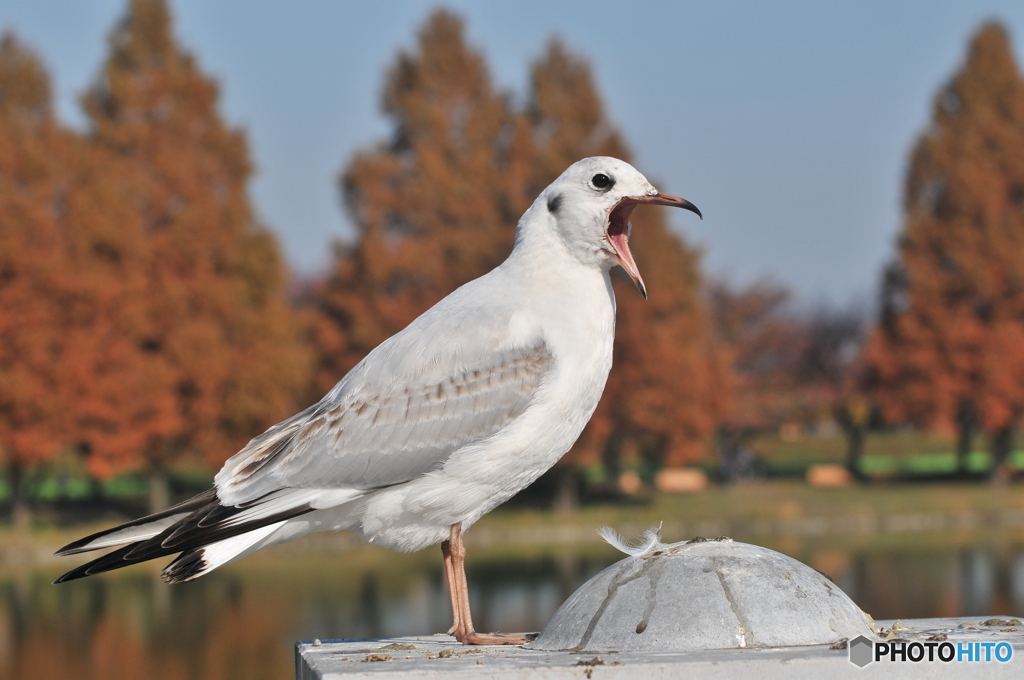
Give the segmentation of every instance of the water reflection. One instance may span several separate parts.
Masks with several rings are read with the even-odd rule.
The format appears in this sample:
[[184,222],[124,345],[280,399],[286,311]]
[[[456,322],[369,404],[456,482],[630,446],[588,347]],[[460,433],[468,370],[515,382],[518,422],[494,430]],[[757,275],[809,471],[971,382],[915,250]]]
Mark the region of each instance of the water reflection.
[[[0,571],[0,677],[83,679],[288,678],[293,672],[292,643],[298,639],[427,634],[446,630],[450,623],[448,600],[433,550],[407,557],[370,548],[346,553],[304,554],[285,551],[258,555],[191,583],[169,588],[159,581],[156,569],[137,568],[56,587],[49,584],[63,565]],[[948,616],[964,614],[1021,615],[1024,611],[1024,545],[1012,545],[857,552],[830,549],[791,554],[828,574],[867,611],[877,618]],[[590,548],[585,553],[562,549],[533,556],[482,555],[469,566],[474,615],[481,630],[539,630],[562,601],[581,583],[621,556],[608,549]]]
[[995,561],[990,551],[984,550],[971,550],[961,554],[959,562],[961,570],[960,579],[963,583],[963,613],[970,615],[978,615],[985,614],[992,603],[995,591]]

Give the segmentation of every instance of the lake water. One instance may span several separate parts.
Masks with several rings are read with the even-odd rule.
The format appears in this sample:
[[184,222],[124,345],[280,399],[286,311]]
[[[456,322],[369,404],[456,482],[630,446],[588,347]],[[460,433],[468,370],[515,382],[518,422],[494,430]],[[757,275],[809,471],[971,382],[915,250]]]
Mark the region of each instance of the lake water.
[[[403,555],[374,548],[317,551],[293,547],[257,554],[191,583],[168,587],[159,580],[157,567],[140,566],[55,587],[49,582],[73,562],[0,569],[0,678],[50,678],[63,680],[174,679],[286,679],[294,676],[293,644],[296,640],[429,634],[447,630],[451,620],[438,549]],[[827,573],[865,610],[877,618],[1024,614],[1024,540],[1018,537],[970,545],[946,546],[942,540],[916,541],[909,537],[898,545],[871,549],[802,544],[778,536],[771,545]],[[470,542],[469,580],[475,621],[480,631],[540,630],[561,602],[588,578],[623,556],[603,545],[588,545],[580,548],[488,549],[474,551]]]

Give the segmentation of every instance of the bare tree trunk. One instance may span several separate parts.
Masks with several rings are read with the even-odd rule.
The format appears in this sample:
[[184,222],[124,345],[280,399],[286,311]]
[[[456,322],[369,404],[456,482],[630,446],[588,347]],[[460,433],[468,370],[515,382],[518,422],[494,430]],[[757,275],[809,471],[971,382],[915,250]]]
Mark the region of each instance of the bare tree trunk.
[[737,461],[739,457],[743,438],[742,433],[720,427],[718,434],[717,453],[719,474],[723,483],[731,483],[737,481]]
[[996,431],[992,438],[991,445],[992,467],[990,473],[990,480],[994,486],[1003,486],[1009,483],[1011,474],[1007,461],[1013,444],[1013,426],[1006,426]]
[[15,461],[8,467],[8,480],[11,497],[11,522],[13,526],[20,528],[26,527],[30,524],[32,514],[30,505],[26,495],[24,467],[21,462]]
[[555,511],[559,515],[565,516],[574,514],[579,509],[579,475],[574,465],[566,465],[559,472],[558,484],[553,506]]
[[956,468],[958,473],[962,475],[968,473],[968,459],[971,452],[973,436],[972,430],[969,424],[960,424],[958,428],[958,433],[956,447]]
[[[99,478],[89,472],[88,475],[88,501],[97,505],[102,499],[104,495],[103,490],[103,485]],[[92,449],[90,443],[83,442],[78,445],[77,450],[83,464],[88,472],[87,460],[91,453]]]
[[834,410],[835,416],[844,431],[847,441],[846,468],[857,482],[865,482],[865,477],[860,466],[865,444],[865,431],[871,419],[872,405],[866,396],[859,393],[854,393],[847,396]]
[[150,513],[162,511],[170,506],[169,497],[168,479],[165,471],[161,468],[153,468],[150,473],[149,482],[149,507]]
[[864,426],[857,424],[849,424],[845,429],[847,440],[847,445],[846,466],[851,475],[859,482],[866,481],[860,467],[860,464],[864,448]]
[[608,438],[602,453],[602,462],[605,469],[606,478],[611,487],[617,489],[617,481],[622,471],[622,447],[625,439],[624,435],[620,429],[616,428]]
[[969,406],[962,404],[958,410],[957,417],[957,428],[956,461],[957,473],[960,475],[966,475],[968,471],[968,460],[972,448],[974,432],[974,419],[972,414],[972,410]]
[[99,503],[102,499],[104,495],[102,482],[96,477],[90,474],[88,480],[89,490],[88,499],[94,503]]

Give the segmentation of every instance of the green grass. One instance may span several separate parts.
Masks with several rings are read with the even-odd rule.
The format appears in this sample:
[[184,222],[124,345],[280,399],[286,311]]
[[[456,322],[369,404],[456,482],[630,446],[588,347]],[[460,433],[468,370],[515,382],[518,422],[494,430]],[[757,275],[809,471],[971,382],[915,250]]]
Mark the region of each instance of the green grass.
[[[92,481],[80,473],[73,476],[69,475],[61,479],[55,477],[31,479],[28,483],[28,495],[37,501],[50,502],[61,500],[83,500],[92,497],[94,492]],[[100,482],[101,496],[113,499],[139,499],[147,496],[149,488],[148,479],[142,475],[134,474],[117,477]],[[169,476],[169,481],[173,489],[186,493],[196,493],[209,487],[212,483],[213,475],[206,470],[190,468],[182,471],[177,471]],[[0,478],[0,503],[9,497],[10,489],[7,480]]]
[[[988,483],[879,484],[833,489],[812,488],[800,480],[774,480],[724,486],[713,486],[699,494],[653,494],[645,503],[586,505],[564,521],[595,526],[620,522],[649,523],[653,526],[659,521],[680,518],[688,520],[720,519],[731,520],[844,516],[848,515],[978,511],[985,512],[1024,510],[1024,484],[995,490]],[[481,520],[480,525],[518,527],[556,524],[562,520],[548,511],[498,508]]]
[[[954,474],[958,470],[953,440],[935,434],[910,431],[870,433],[865,439],[864,452],[861,461],[861,472],[874,477]],[[808,435],[787,442],[775,433],[754,438],[749,444],[769,476],[803,476],[811,465],[825,463],[845,465],[847,443],[843,435],[820,436]],[[976,450],[967,457],[967,471],[975,473],[985,473],[991,469],[991,457],[986,451]],[[1024,471],[1024,450],[1012,452],[1008,462],[1011,467]],[[977,441],[979,446],[985,442]]]
[[[934,476],[957,473],[957,462],[952,441],[935,434],[912,431],[872,432],[866,437],[864,453],[860,466],[863,473],[871,478]],[[784,440],[775,433],[756,437],[747,445],[755,452],[762,470],[771,478],[802,478],[811,465],[824,463],[845,465],[846,439],[840,434],[826,436],[806,435],[794,440]],[[28,484],[30,496],[39,502],[89,499],[95,493],[92,484],[84,475],[83,468],[64,473],[62,480],[55,477],[34,479]],[[196,462],[180,465],[172,472],[170,482],[179,497],[208,488],[213,476]],[[145,498],[148,492],[148,479],[137,474],[118,477],[101,483],[101,494],[109,499],[136,500]],[[984,475],[991,468],[991,457],[986,451],[975,451],[967,458],[967,471]],[[1011,467],[1024,471],[1024,450],[1013,452],[1008,461]],[[600,481],[602,473],[599,465],[584,472],[589,482]],[[0,503],[9,497],[9,489],[5,480],[0,479]],[[641,476],[649,482],[657,471],[652,468],[640,470]],[[715,467],[713,461],[708,461],[703,465],[714,477]]]
[[[865,456],[861,462],[861,471],[868,475],[889,475],[903,473],[911,476],[920,475],[951,474],[957,472],[957,458],[954,452],[943,452],[908,456]],[[967,472],[984,473],[990,471],[992,464],[991,456],[987,452],[975,451],[968,455],[966,462]],[[1024,451],[1015,451],[1008,457],[1008,463],[1011,467],[1019,470],[1024,469]]]
[[[748,445],[760,458],[771,465],[805,465],[829,462],[840,463],[845,460],[847,445],[845,437],[841,434],[824,436],[804,435],[795,440],[785,440],[775,433],[755,437]],[[864,454],[868,458],[873,456],[900,458],[926,454],[948,453],[954,449],[954,441],[936,434],[914,431],[896,431],[892,432],[872,432],[865,437]]]

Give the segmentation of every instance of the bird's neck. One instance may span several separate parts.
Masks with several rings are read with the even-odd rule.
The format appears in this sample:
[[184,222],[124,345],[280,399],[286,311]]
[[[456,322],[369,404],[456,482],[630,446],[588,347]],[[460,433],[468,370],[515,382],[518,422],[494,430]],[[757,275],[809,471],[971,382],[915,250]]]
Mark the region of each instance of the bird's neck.
[[537,294],[552,293],[571,296],[576,293],[584,296],[607,295],[614,308],[614,299],[608,270],[590,263],[583,262],[572,254],[566,244],[551,224],[546,224],[542,220],[553,220],[545,209],[538,209],[539,201],[524,214],[517,231],[517,236],[512,252],[502,266],[514,275],[513,279]]

